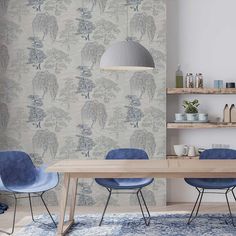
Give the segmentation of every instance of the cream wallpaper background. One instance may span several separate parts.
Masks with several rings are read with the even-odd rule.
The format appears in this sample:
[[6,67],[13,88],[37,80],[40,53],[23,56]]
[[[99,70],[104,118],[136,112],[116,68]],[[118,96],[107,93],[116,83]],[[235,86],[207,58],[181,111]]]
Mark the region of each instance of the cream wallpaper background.
[[[166,110],[165,86],[166,76],[166,11],[165,0],[15,0],[0,0],[0,150],[23,150],[30,154],[32,158],[37,165],[57,159],[67,159],[71,158],[86,159],[103,159],[106,153],[111,149],[121,147],[135,147],[145,149],[151,159],[160,159],[165,157],[166,144],[165,122]],[[137,40],[150,50],[155,60],[156,68],[153,72],[131,72],[110,73],[100,71],[99,66],[100,57],[108,46],[117,41],[124,40],[128,37]],[[104,205],[108,193],[92,180],[79,180],[78,205]],[[144,191],[149,205],[165,204],[166,192],[165,180],[157,180]],[[127,204],[136,205],[136,200],[133,195],[124,197],[114,195],[111,202],[114,205]],[[59,185],[57,189],[48,193],[47,199],[52,204],[56,204]]]

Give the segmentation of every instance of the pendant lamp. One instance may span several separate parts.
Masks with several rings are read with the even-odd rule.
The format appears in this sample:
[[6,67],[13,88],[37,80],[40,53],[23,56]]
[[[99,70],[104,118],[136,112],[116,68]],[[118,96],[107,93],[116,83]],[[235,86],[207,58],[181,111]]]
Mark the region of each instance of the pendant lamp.
[[150,70],[154,68],[155,68],[154,61],[151,55],[148,50],[139,43],[135,41],[129,40],[125,41],[122,41],[114,44],[107,49],[104,53],[101,58],[100,64],[100,68],[103,70],[109,70],[118,71],[122,70],[133,71],[137,71]]
[[126,5],[127,9],[127,40],[125,41],[118,42],[110,46],[104,53],[101,58],[100,63],[100,69],[104,70],[117,71],[137,71],[150,70],[154,68],[155,68],[154,60],[149,52],[146,48],[136,41],[131,40],[131,39],[128,35],[129,10],[128,5]]

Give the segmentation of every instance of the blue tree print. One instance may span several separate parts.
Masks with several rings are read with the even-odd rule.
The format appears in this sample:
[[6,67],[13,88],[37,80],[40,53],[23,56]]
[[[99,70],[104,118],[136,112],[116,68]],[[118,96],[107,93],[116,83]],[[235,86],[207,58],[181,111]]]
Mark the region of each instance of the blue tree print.
[[95,145],[95,144],[92,138],[88,137],[92,135],[92,132],[90,127],[86,125],[82,124],[81,124],[77,126],[80,130],[80,135],[77,135],[78,139],[79,138],[78,142],[77,151],[81,152],[85,157],[89,157],[91,151]]
[[87,99],[91,98],[90,97],[90,94],[93,90],[95,87],[95,86],[94,82],[90,79],[83,77],[75,77],[79,79],[79,83],[78,86],[77,93],[79,93]]
[[43,63],[47,56],[46,57],[45,53],[40,49],[43,48],[43,44],[41,40],[39,38],[35,37],[30,37],[29,40],[31,41],[32,45],[33,46],[27,49],[29,49],[29,53],[28,64],[33,64],[31,65],[37,69],[37,70],[41,70],[41,64]]
[[141,104],[139,98],[137,96],[133,95],[129,95],[125,97],[129,100],[129,104],[128,106],[124,106],[128,109],[127,111],[126,122],[129,122],[132,127],[137,128],[139,127],[139,123],[144,116],[143,112],[138,108]]
[[135,11],[138,11],[139,10],[139,6],[142,2],[144,0],[126,0],[127,4],[126,2],[126,5],[131,6],[129,7]]
[[77,12],[78,10],[81,16],[81,18],[86,19],[91,19],[92,17],[91,11],[89,10],[87,9],[89,8],[79,8],[78,7]]
[[90,94],[93,90],[95,88],[95,84],[94,83],[89,77],[93,76],[91,71],[88,67],[84,66],[79,66],[78,68],[80,72],[80,76],[75,77],[80,80],[79,81],[77,91],[76,93],[80,93],[81,95],[87,99],[91,98],[90,97]]
[[44,119],[46,116],[46,115],[43,109],[41,108],[43,105],[42,99],[37,95],[30,95],[29,98],[31,101],[31,105],[27,107],[30,109],[29,114],[28,121],[26,122],[32,123],[37,128],[41,128],[41,123]]
[[27,6],[33,6],[31,7],[37,11],[41,11],[41,4],[42,6],[45,0],[28,0],[28,2]]
[[78,21],[78,25],[77,34],[82,36],[80,37],[86,40],[86,41],[90,40],[90,35],[93,31],[95,28],[94,24],[90,21],[83,19],[77,19],[79,18],[75,19]]
[[77,70],[78,68],[80,71],[80,75],[83,77],[91,77],[92,75],[91,69],[86,66],[78,66]]

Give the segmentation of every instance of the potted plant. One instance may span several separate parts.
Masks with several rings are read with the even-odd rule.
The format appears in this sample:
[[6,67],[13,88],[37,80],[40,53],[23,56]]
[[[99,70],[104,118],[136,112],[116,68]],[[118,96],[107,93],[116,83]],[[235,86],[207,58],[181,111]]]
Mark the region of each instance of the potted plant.
[[194,121],[198,120],[198,106],[200,105],[198,100],[196,99],[192,101],[187,101],[185,100],[183,104],[183,106],[185,109],[185,111],[187,118],[188,121]]

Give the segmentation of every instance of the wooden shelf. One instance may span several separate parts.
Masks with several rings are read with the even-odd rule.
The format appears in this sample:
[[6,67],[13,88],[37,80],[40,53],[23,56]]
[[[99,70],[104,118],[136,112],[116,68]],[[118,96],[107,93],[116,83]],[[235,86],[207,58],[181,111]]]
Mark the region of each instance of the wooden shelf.
[[179,157],[175,155],[168,155],[167,154],[166,159],[179,159],[190,160],[194,160],[199,159],[199,156],[191,157],[185,156]]
[[167,129],[206,129],[223,128],[236,128],[236,123],[217,123],[212,122],[208,123],[167,123]]
[[236,88],[224,88],[220,89],[210,88],[167,88],[167,94],[171,95],[180,94],[211,94],[215,95],[220,94],[236,94]]

